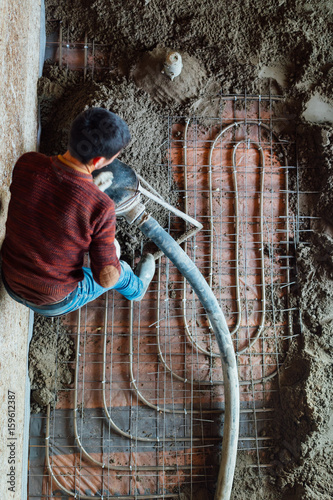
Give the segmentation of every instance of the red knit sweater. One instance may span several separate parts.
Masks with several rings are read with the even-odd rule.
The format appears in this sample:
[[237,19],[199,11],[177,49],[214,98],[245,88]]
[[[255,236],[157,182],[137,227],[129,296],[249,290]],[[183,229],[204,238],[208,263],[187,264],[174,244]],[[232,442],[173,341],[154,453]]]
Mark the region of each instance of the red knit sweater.
[[116,218],[112,200],[95,186],[91,175],[79,172],[65,165],[56,157],[48,157],[39,153],[25,153],[17,162],[14,168],[11,188],[11,196],[6,227],[6,234],[2,249],[2,267],[5,278],[10,287],[16,294],[37,305],[49,304],[60,300],[76,288],[78,282],[83,280],[82,267],[85,253],[89,252],[94,279],[100,284],[101,271],[108,266],[113,266],[120,274],[120,265],[114,244]]

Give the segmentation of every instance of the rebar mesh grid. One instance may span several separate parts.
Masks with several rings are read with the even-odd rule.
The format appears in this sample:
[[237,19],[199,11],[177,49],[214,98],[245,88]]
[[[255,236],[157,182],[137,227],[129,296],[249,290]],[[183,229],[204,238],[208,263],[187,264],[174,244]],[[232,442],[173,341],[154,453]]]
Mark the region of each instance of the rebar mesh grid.
[[[131,305],[118,294],[110,292],[64,320],[70,327],[76,340],[76,384],[58,392],[57,407],[47,415],[31,416],[29,499],[63,496],[82,498],[196,498],[198,490],[206,489],[206,498],[212,498],[220,460],[224,404],[222,372],[215,341],[204,311],[187,283],[171,263],[163,257],[158,262],[154,280],[143,302]],[[297,272],[293,258],[293,248],[310,233],[310,217],[300,215],[299,169],[294,138],[280,140],[278,133],[292,117],[286,114],[283,99],[270,91],[267,95],[215,95],[210,98],[220,104],[220,113],[214,117],[161,117],[168,132],[167,159],[160,167],[168,170],[169,188],[178,193],[179,207],[204,225],[202,230],[182,245],[210,284],[228,320],[238,358],[241,410],[238,456],[246,457],[246,462],[260,478],[270,466],[274,444],[274,412],[279,405],[279,370],[289,344],[302,326],[300,312],[289,304],[290,289],[296,286]],[[47,54],[63,68],[82,71],[84,77],[101,78],[115,69],[109,63],[109,47],[86,39],[79,43],[72,43],[57,21],[60,34],[49,40]],[[189,229],[189,225],[170,214],[167,230],[176,238]],[[286,161],[291,150],[293,164]]]
[[90,39],[86,34],[81,41],[72,41],[69,28],[64,28],[62,23],[58,20],[48,19],[49,25],[54,27],[54,32],[48,35],[46,42],[46,48],[45,59],[57,63],[60,69],[83,72],[84,79],[88,76],[92,79],[101,79],[117,71],[115,66],[110,58],[111,45],[102,43],[98,43],[95,39]]
[[[154,281],[142,302],[131,304],[116,293],[110,292],[64,320],[76,336],[76,385],[59,392],[56,409],[48,416],[32,417],[30,449],[29,498],[55,498],[64,492],[77,498],[179,498],[184,488],[192,499],[198,487],[205,487],[209,498],[217,477],[223,422],[224,399],[222,373],[217,347],[204,311],[187,283],[167,258],[158,259]],[[210,284],[227,318],[238,357],[241,410],[239,454],[245,454],[250,468],[254,467],[259,477],[271,463],[270,458],[274,444],[273,418],[279,395],[279,369],[293,334],[292,308],[287,299],[296,277],[291,278],[292,262],[290,243],[298,240],[300,231],[309,231],[298,211],[299,192],[289,187],[289,174],[294,171],[297,186],[297,166],[287,164],[286,146],[293,147],[291,142],[280,141],[275,132],[281,117],[274,116],[273,107],[279,96],[223,96],[220,118],[200,118],[166,117],[165,122],[169,136],[167,161],[160,168],[168,168],[170,188],[179,192],[179,207],[203,224],[203,230],[184,243],[184,248]],[[170,214],[168,230],[176,237],[187,230],[186,224]],[[41,448],[45,454],[34,453]]]

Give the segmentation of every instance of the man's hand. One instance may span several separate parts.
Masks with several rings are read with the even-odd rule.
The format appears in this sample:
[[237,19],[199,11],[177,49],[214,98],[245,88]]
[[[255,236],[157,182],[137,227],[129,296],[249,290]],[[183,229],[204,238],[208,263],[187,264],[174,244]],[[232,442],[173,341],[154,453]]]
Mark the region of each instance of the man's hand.
[[93,179],[93,181],[98,188],[103,192],[111,186],[113,179],[113,173],[111,172],[102,172]]
[[114,243],[114,244],[116,248],[116,254],[118,259],[120,259],[121,251],[120,246],[117,240],[115,238]]

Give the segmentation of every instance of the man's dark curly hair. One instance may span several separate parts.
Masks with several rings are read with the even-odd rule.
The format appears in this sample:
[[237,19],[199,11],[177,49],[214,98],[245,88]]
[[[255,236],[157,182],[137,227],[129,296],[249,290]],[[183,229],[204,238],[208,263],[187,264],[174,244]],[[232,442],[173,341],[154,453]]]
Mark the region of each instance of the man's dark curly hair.
[[126,122],[117,115],[104,108],[92,107],[79,114],[72,123],[69,135],[69,143],[68,148],[71,155],[84,164],[88,164],[93,158],[100,157],[104,157],[110,159],[130,143],[131,136]]

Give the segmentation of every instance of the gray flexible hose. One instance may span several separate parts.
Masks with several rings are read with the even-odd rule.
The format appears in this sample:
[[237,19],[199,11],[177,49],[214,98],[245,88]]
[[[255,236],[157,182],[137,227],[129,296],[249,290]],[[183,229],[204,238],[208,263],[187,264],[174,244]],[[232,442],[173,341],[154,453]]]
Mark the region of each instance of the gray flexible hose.
[[225,414],[222,447],[222,459],[219,472],[215,500],[229,500],[232,486],[237,453],[240,405],[239,400],[239,385],[236,359],[232,339],[223,313],[211,289],[197,267],[188,256],[169,234],[161,227],[155,219],[145,212],[135,222],[143,233],[156,244],[173,263],[191,285],[205,309],[215,334],[221,356],[225,390]]

